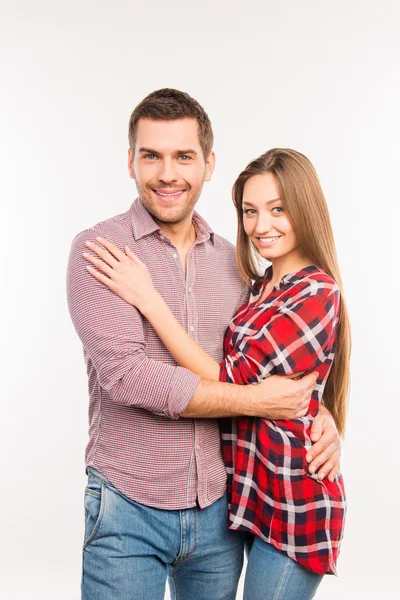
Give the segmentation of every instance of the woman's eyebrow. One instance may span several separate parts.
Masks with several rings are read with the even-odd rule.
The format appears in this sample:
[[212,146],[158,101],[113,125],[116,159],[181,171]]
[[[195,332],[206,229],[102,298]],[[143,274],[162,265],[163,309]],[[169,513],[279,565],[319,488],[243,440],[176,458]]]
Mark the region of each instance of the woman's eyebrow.
[[[269,205],[276,202],[282,200],[279,197],[278,198],[272,199],[266,202],[267,205]],[[242,202],[243,207],[245,205],[249,206],[254,207],[254,206],[251,202],[245,201]]]

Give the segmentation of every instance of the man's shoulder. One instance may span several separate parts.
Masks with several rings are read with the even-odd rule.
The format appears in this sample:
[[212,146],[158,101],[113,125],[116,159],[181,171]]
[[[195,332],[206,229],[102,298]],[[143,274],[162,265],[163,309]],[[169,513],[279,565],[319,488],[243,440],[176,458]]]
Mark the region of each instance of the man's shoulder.
[[211,238],[212,242],[212,247],[219,252],[226,255],[235,256],[235,246],[230,242],[226,239],[220,235],[215,233],[210,225],[201,214],[194,210],[193,217],[193,222],[197,230],[197,235],[201,235],[204,239],[204,236]]
[[117,245],[130,243],[133,239],[132,232],[132,225],[131,208],[127,211],[99,222],[83,230],[76,235],[72,242],[72,248],[80,246],[87,241],[93,241],[96,237],[101,236],[111,241]]
[[217,258],[216,267],[219,273],[223,273],[228,276],[231,286],[235,286],[241,296],[240,304],[247,298],[249,291],[249,286],[245,283],[241,277],[237,266],[236,255],[236,248],[233,243],[232,243],[220,235],[214,233],[214,241],[213,248],[215,253],[213,259]]
[[236,254],[236,250],[235,245],[225,238],[218,234],[214,233],[214,247],[219,251],[227,255],[227,256],[235,258]]
[[236,249],[234,245],[229,241],[223,237],[219,235],[214,233],[213,236],[214,236],[212,248],[213,260],[217,260],[221,268],[227,268],[233,273],[240,279],[239,273],[237,268],[236,253]]

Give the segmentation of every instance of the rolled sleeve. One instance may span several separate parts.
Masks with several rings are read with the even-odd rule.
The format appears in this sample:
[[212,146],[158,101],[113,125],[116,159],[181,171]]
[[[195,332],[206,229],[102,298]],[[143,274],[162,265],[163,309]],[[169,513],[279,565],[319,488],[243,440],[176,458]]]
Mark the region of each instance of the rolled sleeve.
[[176,367],[172,377],[169,392],[168,404],[169,410],[169,418],[174,419],[178,419],[180,415],[184,412],[194,395],[201,378],[192,372],[180,367]]
[[85,245],[86,239],[94,242],[97,235],[101,235],[100,231],[88,230],[78,235],[73,242],[67,272],[67,295],[69,309],[74,326],[83,345],[86,357],[92,364],[101,387],[106,390],[111,400],[123,405],[141,408],[163,417],[177,420],[190,401],[200,380],[198,376],[183,368],[150,358],[147,354],[143,328],[143,318],[138,311],[119,297],[89,274],[83,254],[87,249]]

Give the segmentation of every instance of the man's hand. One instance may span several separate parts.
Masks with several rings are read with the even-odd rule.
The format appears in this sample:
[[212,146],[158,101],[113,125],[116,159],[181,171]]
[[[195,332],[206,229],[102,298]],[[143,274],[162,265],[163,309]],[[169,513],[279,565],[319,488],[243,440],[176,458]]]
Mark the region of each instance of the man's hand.
[[248,395],[248,400],[245,414],[248,416],[255,416],[265,418],[272,420],[291,420],[295,418],[301,417],[307,414],[311,396],[313,390],[319,373],[311,373],[298,380],[294,380],[293,377],[298,377],[299,374],[286,376],[276,375],[269,377],[259,384],[246,386]]
[[308,470],[312,475],[319,467],[318,478],[322,481],[327,475],[329,481],[333,481],[335,476],[339,473],[340,467],[340,456],[341,444],[339,435],[333,418],[330,412],[322,405],[321,406],[318,414],[315,418],[311,430],[311,440],[315,442],[310,450],[307,454],[306,459],[309,463]]

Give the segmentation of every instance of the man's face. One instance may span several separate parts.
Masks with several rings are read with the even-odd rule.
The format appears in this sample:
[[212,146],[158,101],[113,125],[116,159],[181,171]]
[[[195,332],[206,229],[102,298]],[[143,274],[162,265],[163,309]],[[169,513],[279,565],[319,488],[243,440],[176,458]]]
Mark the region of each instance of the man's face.
[[209,181],[213,172],[215,160],[213,152],[205,161],[199,139],[198,126],[196,119],[187,118],[170,121],[159,121],[146,118],[141,118],[138,123],[134,153],[128,150],[128,166],[130,175],[135,181],[140,200],[157,222],[176,224],[191,218],[192,211],[200,195],[204,181]]

